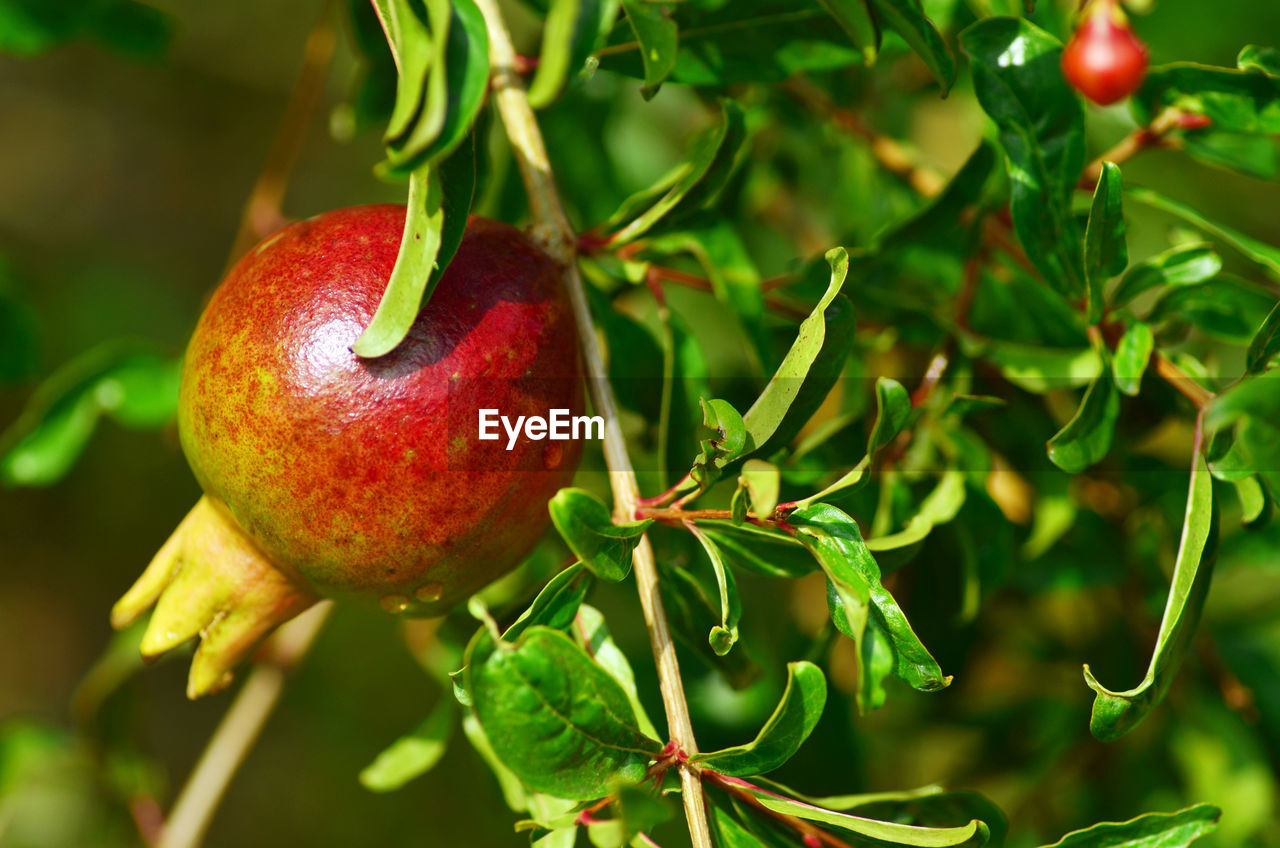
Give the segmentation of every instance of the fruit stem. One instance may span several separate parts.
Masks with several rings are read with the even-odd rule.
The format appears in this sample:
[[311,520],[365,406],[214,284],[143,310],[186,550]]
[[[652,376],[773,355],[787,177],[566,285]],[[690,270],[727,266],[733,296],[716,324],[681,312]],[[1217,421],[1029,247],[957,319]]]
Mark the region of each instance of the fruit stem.
[[257,663],[209,741],[174,805],[155,848],[196,848],[201,842],[223,795],[236,771],[254,744],[282,693],[287,674],[305,654],[319,633],[332,607],[332,602],[322,602],[285,625],[267,642],[263,650],[266,659]]
[[[603,450],[613,494],[615,518],[626,521],[633,520],[640,494],[619,421],[619,416],[576,262],[577,240],[559,198],[538,123],[526,95],[509,34],[495,0],[476,0],[489,34],[493,96],[527,190],[533,224],[533,236],[565,269],[565,280],[582,346],[588,390],[596,413],[605,419]],[[697,750],[674,645],[659,592],[657,567],[649,538],[643,535],[632,556],[640,602],[654,654],[671,741],[676,749],[692,756]],[[713,848],[701,783],[695,770],[682,766],[680,773],[685,812],[693,848]]]

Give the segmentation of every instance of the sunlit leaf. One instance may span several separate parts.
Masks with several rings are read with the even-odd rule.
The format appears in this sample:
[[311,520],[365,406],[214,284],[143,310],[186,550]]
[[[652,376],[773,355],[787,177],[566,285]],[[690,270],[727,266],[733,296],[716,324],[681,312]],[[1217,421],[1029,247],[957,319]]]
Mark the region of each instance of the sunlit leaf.
[[1049,440],[1047,447],[1050,460],[1062,470],[1072,474],[1080,473],[1104,458],[1110,449],[1120,411],[1120,399],[1113,374],[1104,372],[1093,382],[1085,393],[1075,415],[1062,429]]
[[1162,701],[1183,658],[1188,650],[1202,611],[1210,581],[1216,546],[1216,512],[1214,507],[1212,482],[1203,456],[1197,453],[1193,461],[1185,518],[1171,587],[1156,644],[1147,673],[1137,687],[1119,692],[1107,689],[1098,682],[1086,663],[1084,670],[1086,682],[1096,693],[1090,725],[1092,735],[1104,741],[1116,740],[1137,725]]
[[748,776],[770,772],[787,762],[806,740],[822,715],[826,700],[827,687],[824,675],[818,667],[808,662],[788,663],[788,680],[780,702],[755,739],[745,745],[696,755],[692,759],[722,774]]
[[413,779],[431,770],[444,755],[455,720],[456,701],[450,696],[441,697],[426,719],[412,732],[398,740],[378,755],[372,763],[360,772],[359,780],[367,789],[377,792],[393,791]]
[[1144,848],[1182,848],[1216,829],[1220,813],[1219,808],[1203,804],[1174,813],[1150,813],[1122,823],[1102,823],[1068,834],[1048,848]]
[[566,799],[591,799],[607,795],[613,781],[637,782],[660,746],[641,732],[626,694],[615,680],[598,667],[580,647],[561,631],[533,626],[514,643],[496,643],[483,629],[469,647],[465,680],[474,704],[474,711],[497,757],[530,788]]
[[1123,273],[1128,263],[1128,254],[1122,204],[1122,192],[1120,168],[1112,162],[1105,162],[1094,195],[1085,236],[1085,267],[1088,296],[1088,320],[1092,324],[1100,320],[1103,312],[1105,287],[1109,279]]
[[565,488],[556,493],[548,505],[552,520],[567,545],[589,570],[603,579],[615,582],[623,580],[630,571],[632,552],[652,520],[614,523],[607,506],[591,493],[581,489]]

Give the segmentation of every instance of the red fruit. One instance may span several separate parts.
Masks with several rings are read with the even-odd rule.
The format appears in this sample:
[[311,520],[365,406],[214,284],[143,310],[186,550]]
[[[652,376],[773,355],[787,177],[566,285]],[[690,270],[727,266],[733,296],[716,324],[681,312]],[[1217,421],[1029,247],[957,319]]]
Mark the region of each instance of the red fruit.
[[1148,64],[1147,47],[1133,33],[1123,12],[1113,0],[1094,0],[1081,24],[1064,50],[1061,59],[1062,70],[1069,83],[1087,98],[1100,105],[1110,105],[1128,97],[1140,87]]
[[183,448],[205,494],[112,614],[120,627],[157,603],[142,648],[145,655],[157,655],[200,633],[202,641],[191,669],[189,695],[204,694],[227,682],[230,668],[275,627],[325,595],[377,598],[394,613],[434,615],[513,568],[538,540],[548,523],[546,501],[572,477],[579,451],[575,442],[519,440],[509,452],[506,440],[477,440],[478,409],[498,409],[502,415],[545,415],[554,407],[582,413],[582,379],[573,319],[557,265],[514,227],[473,217],[454,259],[404,342],[385,357],[364,361],[349,350],[378,305],[397,256],[404,222],[403,206],[346,208],[295,224],[263,242],[238,263],[214,294],[189,344],[182,378],[179,424]]

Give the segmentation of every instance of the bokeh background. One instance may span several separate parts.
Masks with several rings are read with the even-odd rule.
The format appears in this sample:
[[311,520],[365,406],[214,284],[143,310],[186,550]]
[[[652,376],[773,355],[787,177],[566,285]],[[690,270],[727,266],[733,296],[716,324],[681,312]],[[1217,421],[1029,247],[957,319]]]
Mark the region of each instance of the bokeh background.
[[[815,793],[902,788],[935,782],[985,792],[1011,816],[1011,846],[1049,842],[1071,827],[1204,800],[1225,808],[1218,847],[1280,846],[1276,769],[1280,751],[1280,538],[1275,530],[1231,541],[1224,551],[1199,647],[1165,707],[1134,735],[1107,747],[1087,736],[1088,693],[1080,679],[1081,660],[1101,660],[1120,681],[1144,664],[1149,633],[1125,634],[1133,616],[1159,614],[1106,571],[1112,516],[1089,512],[1056,550],[1030,562],[953,638],[932,627],[938,658],[958,682],[938,695],[895,690],[886,710],[859,719],[847,694],[834,697],[818,733],[779,778]],[[304,41],[322,11],[316,0],[152,0],[173,30],[166,50],[141,56],[80,37],[33,57],[0,56],[0,348],[7,358],[0,385],[0,427],[16,419],[43,377],[101,342],[132,336],[177,355],[227,259],[245,199],[258,173],[300,67]],[[132,676],[99,705],[93,687],[130,668],[127,646],[78,689],[112,642],[107,611],[199,495],[170,428],[138,431],[104,420],[74,468],[54,486],[0,488],[0,847],[139,845],[131,815],[170,802],[231,697],[226,694],[191,703],[183,696],[186,663],[176,657]],[[456,743],[434,772],[394,793],[371,794],[355,778],[381,749],[417,723],[442,692],[417,663],[398,622],[377,612],[343,608],[334,615],[232,787],[209,834],[209,846],[519,845],[495,782],[466,744]],[[569,106],[548,113],[548,136],[568,181],[587,186],[598,150],[615,163],[598,199],[577,190],[576,214],[595,220],[673,161],[704,114],[697,100],[674,85],[646,104],[633,84],[602,75],[588,90],[596,106],[585,119]],[[748,739],[777,698],[782,661],[803,656],[823,611],[822,585],[803,582],[785,599],[766,580],[742,577],[749,618],[744,644],[768,671],[745,695],[733,693],[686,656],[703,747]],[[338,45],[287,196],[286,213],[300,217],[347,204],[402,200],[403,189],[372,176],[381,151],[378,131],[351,134],[342,110],[360,70],[341,3]],[[1271,0],[1161,0],[1135,23],[1159,62],[1177,58],[1229,65],[1242,44],[1280,42],[1280,6]],[[1160,151],[1128,166],[1125,179],[1148,180],[1244,232],[1280,244],[1277,184],[1212,170]],[[894,121],[925,162],[953,172],[983,130],[980,114],[963,82],[950,99],[916,98]],[[594,598],[637,665],[642,692],[657,692],[631,589],[611,587]],[[793,266],[776,223],[758,221],[757,261],[765,272]],[[1127,112],[1117,108],[1093,121],[1098,151],[1130,128]],[[948,579],[925,571],[905,601],[914,618],[931,609],[928,594]],[[870,160],[857,141],[827,139],[833,158],[856,165]],[[528,12],[511,8],[528,53],[536,50]],[[818,212],[800,209],[819,239],[837,229]],[[498,188],[487,199],[494,209],[516,218],[520,209]],[[676,312],[704,307],[698,293],[676,292]],[[1181,499],[1181,475],[1169,475],[1170,516]],[[714,321],[700,331],[713,352],[719,339]]]

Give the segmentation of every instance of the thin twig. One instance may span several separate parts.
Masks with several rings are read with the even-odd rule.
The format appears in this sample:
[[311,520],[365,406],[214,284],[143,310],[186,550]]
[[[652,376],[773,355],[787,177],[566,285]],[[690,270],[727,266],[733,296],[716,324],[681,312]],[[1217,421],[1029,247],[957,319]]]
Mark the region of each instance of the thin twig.
[[254,744],[282,693],[287,674],[307,652],[321,629],[332,606],[332,602],[323,602],[282,627],[264,647],[265,659],[254,667],[207,745],[171,811],[156,848],[195,848],[199,845],[232,778]]
[[313,115],[323,93],[325,76],[336,45],[335,0],[326,0],[319,19],[306,38],[302,67],[261,170],[245,204],[229,256],[228,269],[256,243],[280,227],[286,220],[282,210],[285,193]]
[[[615,517],[631,521],[640,495],[621,425],[576,262],[576,239],[561,204],[551,171],[542,136],[519,75],[514,71],[515,52],[495,0],[476,0],[489,32],[493,95],[529,196],[533,235],[565,269],[565,280],[581,342],[588,388],[595,411],[605,420],[603,449],[614,499]],[[643,613],[652,644],[671,741],[685,754],[695,754],[697,749],[674,646],[659,591],[656,561],[647,535],[642,537],[633,554],[633,565]],[[701,783],[695,770],[684,765],[679,769],[686,817],[694,848],[712,848]]]

